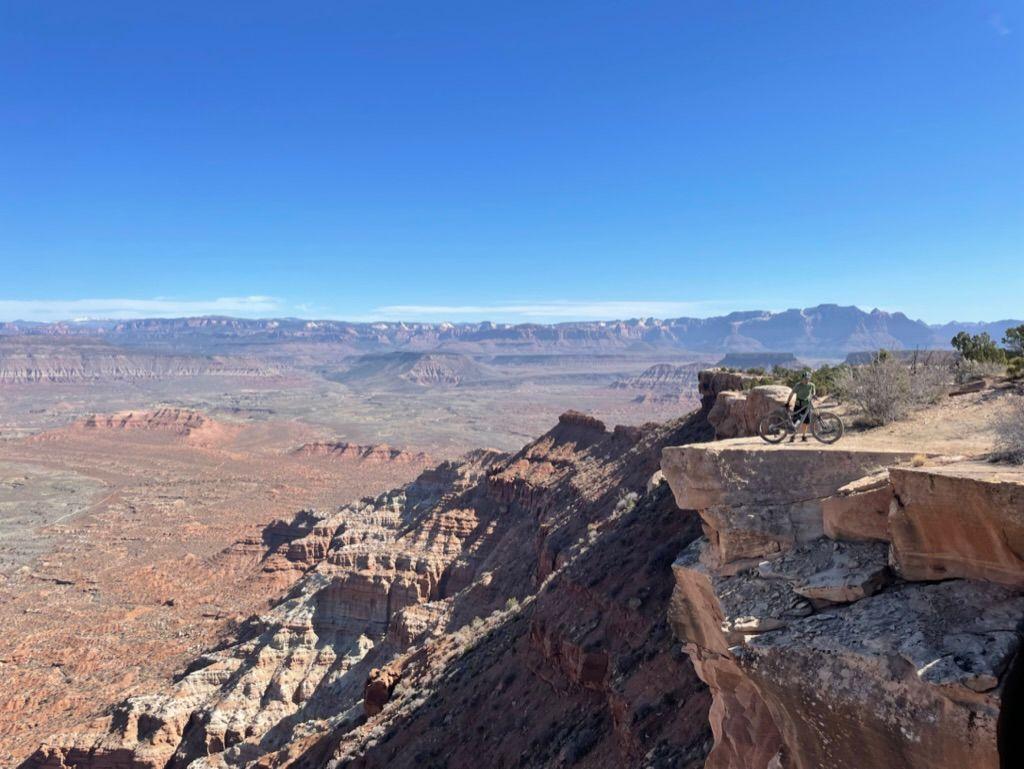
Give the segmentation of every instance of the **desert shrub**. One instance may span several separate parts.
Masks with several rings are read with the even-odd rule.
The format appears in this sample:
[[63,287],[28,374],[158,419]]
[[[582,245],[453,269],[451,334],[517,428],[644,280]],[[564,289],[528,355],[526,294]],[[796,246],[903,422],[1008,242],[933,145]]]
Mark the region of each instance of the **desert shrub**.
[[910,370],[893,357],[880,355],[869,364],[852,367],[840,377],[838,384],[841,397],[859,410],[866,421],[873,424],[885,424],[904,417],[911,406]]
[[1007,349],[1010,355],[1017,357],[1024,357],[1024,325],[1010,328],[1005,332],[1002,342]]
[[918,364],[910,369],[911,401],[913,405],[925,405],[937,403],[946,396],[953,379],[953,374],[949,366],[938,364]]
[[636,508],[639,498],[639,493],[631,491],[621,496],[617,502],[614,511],[614,515],[620,515],[627,514]]
[[[835,366],[823,365],[816,369],[811,370],[811,379],[815,387],[818,396],[828,395],[836,392],[838,379],[842,372],[849,368],[844,363]],[[772,372],[772,384],[781,384],[792,387],[800,381],[804,372],[811,369],[791,369],[779,366],[774,366]]]
[[997,436],[996,447],[996,454],[997,458],[1017,464],[1024,464],[1024,396],[1011,396],[1012,400],[1008,409],[997,416],[995,426]]
[[1024,356],[1013,358],[1010,362],[1007,370],[1007,374],[1011,379],[1016,380],[1024,379]]
[[981,379],[1003,376],[1007,368],[1003,363],[992,361],[981,361],[965,358],[961,358],[956,364],[954,370],[956,383],[963,384]]
[[941,364],[908,364],[887,350],[880,350],[871,362],[862,366],[844,367],[836,375],[836,389],[842,399],[850,403],[859,410],[864,421],[873,425],[885,425],[905,417],[913,408],[937,402],[944,397],[953,378],[952,372],[949,367]]
[[836,374],[836,388],[841,398],[859,410],[864,420],[870,424],[883,425],[905,417],[914,407],[935,402],[943,396],[951,378],[950,369],[940,365],[918,365],[912,368],[885,351],[880,351],[870,364],[847,367]]
[[1005,362],[1007,358],[1006,351],[999,347],[989,334],[985,333],[971,335],[965,332],[960,332],[951,339],[951,345],[966,359],[985,362]]

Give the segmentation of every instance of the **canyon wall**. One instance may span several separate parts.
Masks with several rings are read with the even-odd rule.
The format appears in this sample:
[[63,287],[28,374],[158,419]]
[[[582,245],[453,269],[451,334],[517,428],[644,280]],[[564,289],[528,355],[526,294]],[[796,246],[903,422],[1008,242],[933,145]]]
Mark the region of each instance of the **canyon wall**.
[[680,513],[656,472],[664,446],[707,439],[710,431],[702,418],[611,430],[592,417],[569,411],[554,429],[512,456],[484,450],[429,470],[407,487],[327,513],[305,513],[288,526],[276,524],[264,539],[272,545],[262,569],[291,588],[270,610],[251,618],[221,644],[202,653],[164,688],[132,696],[72,733],[52,735],[22,766],[26,769],[206,769],[230,767],[479,767],[483,756],[489,766],[700,767],[710,747],[709,694],[668,625],[673,557],[700,534],[698,517]]

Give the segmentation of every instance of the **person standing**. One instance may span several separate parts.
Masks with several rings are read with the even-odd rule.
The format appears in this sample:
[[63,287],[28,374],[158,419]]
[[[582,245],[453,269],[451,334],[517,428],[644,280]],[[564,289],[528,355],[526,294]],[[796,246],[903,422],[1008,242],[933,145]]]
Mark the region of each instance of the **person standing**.
[[[807,442],[807,432],[810,422],[812,406],[812,400],[816,394],[816,389],[809,370],[805,370],[800,380],[792,389],[786,404],[787,410],[795,397],[794,422],[800,423],[801,441]],[[790,438],[791,444],[796,438],[795,432]]]

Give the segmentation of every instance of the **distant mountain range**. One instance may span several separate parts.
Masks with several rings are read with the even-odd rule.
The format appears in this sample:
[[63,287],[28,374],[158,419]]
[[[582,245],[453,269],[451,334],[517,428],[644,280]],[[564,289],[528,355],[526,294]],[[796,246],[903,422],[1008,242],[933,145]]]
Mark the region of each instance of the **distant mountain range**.
[[986,332],[999,341],[1007,328],[1024,322],[1010,319],[986,323],[964,322],[930,325],[899,312],[863,311],[856,307],[825,304],[810,308],[780,312],[748,311],[707,318],[643,319],[573,322],[553,324],[354,322],[328,320],[278,319],[255,320],[221,317],[44,323],[18,322],[0,323],[0,336],[97,337],[122,346],[163,346],[209,353],[228,351],[238,346],[285,341],[327,343],[353,354],[392,351],[446,351],[466,353],[540,353],[625,350],[647,351],[682,350],[703,353],[787,352],[810,357],[841,358],[852,352],[881,349],[946,349],[957,331]]

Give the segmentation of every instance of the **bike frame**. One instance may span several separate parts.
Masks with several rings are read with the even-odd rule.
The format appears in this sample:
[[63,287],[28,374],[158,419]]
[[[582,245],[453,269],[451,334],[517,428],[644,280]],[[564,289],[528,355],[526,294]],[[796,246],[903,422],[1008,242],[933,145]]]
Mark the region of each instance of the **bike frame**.
[[798,427],[803,423],[805,414],[806,415],[808,426],[812,423],[816,410],[813,402],[809,402],[807,408],[799,410],[793,409],[792,411],[787,407],[784,409],[787,417],[787,433],[795,433]]

